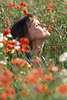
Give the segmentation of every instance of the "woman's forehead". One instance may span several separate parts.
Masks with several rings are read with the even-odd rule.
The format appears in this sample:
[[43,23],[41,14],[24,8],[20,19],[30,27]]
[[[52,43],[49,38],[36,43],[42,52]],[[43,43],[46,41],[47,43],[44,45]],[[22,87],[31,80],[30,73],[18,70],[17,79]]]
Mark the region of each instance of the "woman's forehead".
[[34,18],[33,23],[37,24],[40,23],[38,19]]

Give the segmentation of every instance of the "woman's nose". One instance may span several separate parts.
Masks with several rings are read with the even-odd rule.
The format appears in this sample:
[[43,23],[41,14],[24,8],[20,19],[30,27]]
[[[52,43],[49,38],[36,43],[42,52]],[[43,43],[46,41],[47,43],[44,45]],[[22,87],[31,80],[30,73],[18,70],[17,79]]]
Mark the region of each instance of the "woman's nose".
[[43,29],[47,37],[51,36],[50,35],[50,34],[46,28],[44,27]]
[[50,35],[50,34],[47,30],[46,33],[48,38]]

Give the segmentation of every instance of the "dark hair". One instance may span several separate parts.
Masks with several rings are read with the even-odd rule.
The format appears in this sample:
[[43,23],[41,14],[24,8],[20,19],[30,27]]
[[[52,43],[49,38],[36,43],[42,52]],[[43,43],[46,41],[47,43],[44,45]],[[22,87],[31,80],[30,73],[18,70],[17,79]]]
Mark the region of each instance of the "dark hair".
[[29,19],[35,17],[31,14],[29,14],[27,15],[20,20],[15,23],[12,27],[11,29],[11,33],[13,37],[13,38],[18,40],[23,37],[28,37],[28,31],[27,22],[31,20]]

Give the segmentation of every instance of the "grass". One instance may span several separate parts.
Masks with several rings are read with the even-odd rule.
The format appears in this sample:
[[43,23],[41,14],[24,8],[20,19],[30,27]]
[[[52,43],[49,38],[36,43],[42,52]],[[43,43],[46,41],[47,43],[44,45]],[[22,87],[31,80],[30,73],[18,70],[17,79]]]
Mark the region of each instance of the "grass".
[[[22,61],[24,64],[23,59],[26,60],[25,58],[25,54],[21,55],[23,56],[16,54],[18,53],[14,50],[13,52],[13,49],[8,52],[4,52],[6,47],[7,47],[6,42],[3,47],[0,47],[0,63],[3,65],[0,65],[0,95],[0,99],[3,100],[35,100],[33,99],[38,100],[66,100],[67,98],[67,93],[65,94],[65,92],[62,90],[66,88],[66,92],[67,92],[67,80],[65,83],[63,80],[66,79],[67,73],[67,58],[66,56],[65,61],[61,61],[60,63],[59,58],[65,51],[67,54],[67,2],[64,0],[24,0],[28,5],[25,7],[21,9],[18,9],[17,6],[23,1],[21,0],[0,0],[0,32],[4,34],[4,30],[11,27],[16,20],[17,22],[17,18],[22,18],[26,14],[22,13],[20,13],[26,9],[31,13],[35,15],[39,20],[44,22],[46,25],[46,27],[49,31],[51,35],[46,41],[45,39],[45,44],[44,46],[42,55],[45,57],[45,63],[42,62],[40,58],[38,58],[32,59],[37,61],[40,59],[40,63],[38,64],[33,65],[31,66],[33,67],[29,68],[30,65],[26,63],[25,65],[21,67],[21,65],[17,63],[21,61],[20,59],[22,59]],[[49,66],[52,66],[53,69],[54,67],[58,68],[58,71],[54,72],[55,71],[51,72],[49,69],[48,71]],[[64,87],[62,87],[61,92],[59,92],[55,89],[59,86],[62,85],[62,83]],[[43,77],[39,75],[41,75],[45,76],[47,74],[47,77],[49,77],[49,81],[46,82],[44,76],[44,80]],[[10,4],[9,7],[7,5],[9,2],[17,5],[14,7],[10,7]],[[15,65],[14,59],[12,63],[12,60],[14,58],[20,58],[16,63]],[[29,79],[31,79],[32,76],[32,82],[31,84],[31,81],[29,81],[29,84],[25,84],[24,81],[24,80],[28,82]],[[3,78],[4,77],[5,77],[6,80],[6,83],[4,81],[1,81]],[[3,39],[8,38],[7,34]],[[6,90],[9,89],[8,94],[9,94],[8,96]],[[10,88],[14,89],[12,91],[14,92],[10,92],[11,90]],[[48,85],[48,88],[46,92],[45,91],[46,87],[47,88]],[[6,77],[3,73],[4,72],[6,73]],[[36,73],[37,71],[38,78],[36,75],[35,71]],[[37,84],[36,83],[38,81],[41,83]],[[54,22],[49,22],[52,20],[54,20]],[[39,90],[41,89],[45,89],[43,91]],[[14,45],[10,44],[15,47],[17,45]],[[7,87],[5,87],[6,84],[7,83]],[[37,77],[37,80],[34,79]],[[42,79],[39,81],[39,78]],[[33,84],[34,82],[35,81],[35,84]],[[65,57],[64,55],[63,58]],[[33,72],[34,69],[34,74]],[[44,85],[45,87],[42,86]],[[21,94],[22,91],[22,96]],[[49,7],[49,11],[48,9]],[[1,38],[0,40],[1,42]],[[5,62],[5,66],[4,64]],[[15,95],[15,99],[14,97]],[[38,69],[39,68],[41,69]]]

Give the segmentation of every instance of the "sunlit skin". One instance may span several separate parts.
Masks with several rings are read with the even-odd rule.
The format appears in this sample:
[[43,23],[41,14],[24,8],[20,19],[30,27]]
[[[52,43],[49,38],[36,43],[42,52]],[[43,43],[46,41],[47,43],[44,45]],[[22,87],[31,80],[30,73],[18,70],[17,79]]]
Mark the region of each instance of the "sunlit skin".
[[45,24],[44,23],[40,23],[39,20],[38,21],[35,17],[31,25],[28,24],[29,37],[31,41],[32,47],[32,53],[36,55],[40,52],[39,51],[43,52],[42,51],[44,44],[45,39],[50,36],[50,34],[45,27]]

